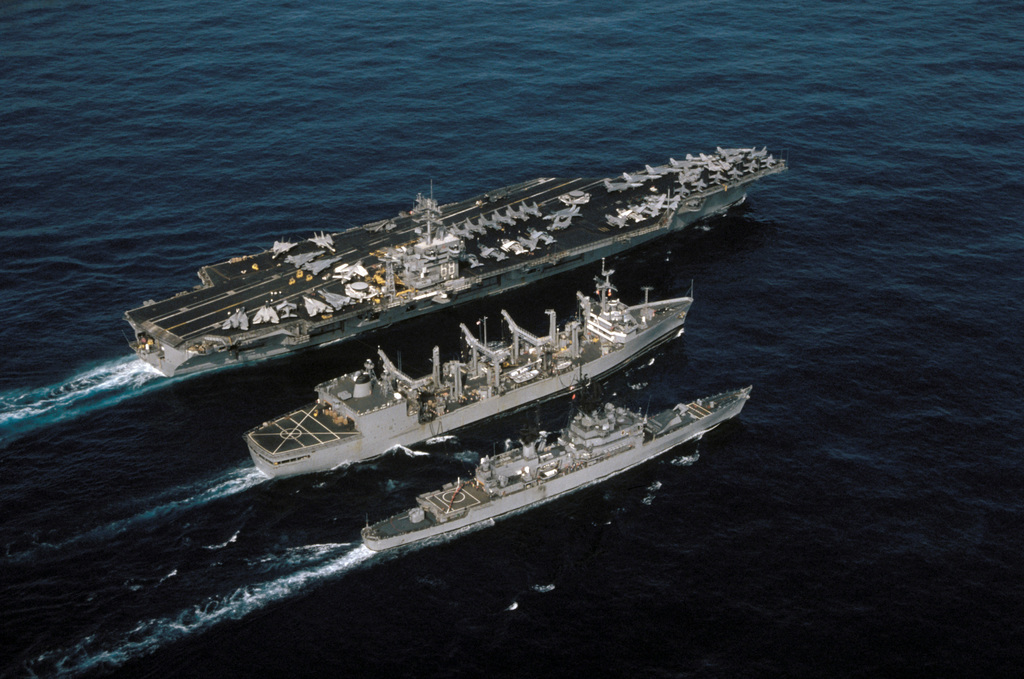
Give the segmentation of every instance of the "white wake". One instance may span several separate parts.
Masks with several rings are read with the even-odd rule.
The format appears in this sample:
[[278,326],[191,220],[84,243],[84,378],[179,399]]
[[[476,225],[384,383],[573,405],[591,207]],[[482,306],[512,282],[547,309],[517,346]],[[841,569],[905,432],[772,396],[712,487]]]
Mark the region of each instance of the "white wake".
[[345,543],[333,545],[312,545],[291,550],[283,558],[286,563],[306,562],[304,568],[267,582],[241,587],[221,597],[212,597],[172,615],[142,621],[124,634],[110,635],[118,640],[89,635],[72,647],[43,653],[30,663],[32,671],[63,676],[78,675],[97,670],[111,670],[133,659],[147,655],[164,646],[206,631],[224,621],[240,619],[275,602],[297,594],[316,582],[346,573],[371,558],[375,553],[361,545],[338,555],[339,550],[349,545]]
[[144,388],[163,376],[157,369],[135,357],[125,357],[82,372],[58,384],[19,392],[11,391],[0,394],[0,431],[37,424],[46,424],[66,419],[117,403],[128,397],[141,392]]
[[[86,541],[106,539],[122,534],[129,528],[170,517],[217,500],[242,492],[269,479],[252,466],[235,469],[211,480],[197,483],[187,487],[180,487],[164,494],[164,499],[152,498],[140,504],[149,507],[132,515],[97,526],[57,542],[40,542],[25,551],[6,554],[10,558],[19,561],[29,560],[46,551],[59,551]],[[235,541],[237,534],[229,542]],[[173,494],[180,495],[176,499]]]

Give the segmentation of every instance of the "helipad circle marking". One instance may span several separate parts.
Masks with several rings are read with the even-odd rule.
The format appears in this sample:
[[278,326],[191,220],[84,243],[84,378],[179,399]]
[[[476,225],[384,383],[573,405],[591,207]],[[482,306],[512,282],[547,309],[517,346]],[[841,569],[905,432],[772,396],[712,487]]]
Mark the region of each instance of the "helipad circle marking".
[[297,426],[289,429],[282,430],[280,433],[281,438],[285,440],[294,440],[299,438],[303,433],[301,429]]

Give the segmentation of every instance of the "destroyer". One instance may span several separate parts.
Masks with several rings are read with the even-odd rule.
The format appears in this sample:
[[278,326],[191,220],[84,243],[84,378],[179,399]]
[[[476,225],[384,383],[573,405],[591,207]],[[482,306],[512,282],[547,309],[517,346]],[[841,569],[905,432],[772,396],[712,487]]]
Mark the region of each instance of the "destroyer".
[[321,233],[299,243],[276,242],[270,250],[199,269],[199,286],[161,301],[150,301],[124,314],[135,335],[129,346],[141,357],[169,377],[255,361],[348,338],[435,310],[439,305],[461,303],[502,292],[642,244],[742,202],[749,183],[786,169],[786,162],[761,149],[718,149],[715,154],[691,156],[613,179],[539,178],[447,205],[419,196],[412,211],[335,234]]
[[739,413],[749,396],[751,386],[746,388],[682,404],[649,418],[609,403],[602,406],[581,408],[553,444],[527,437],[521,447],[496,455],[482,458],[472,478],[449,483],[439,490],[417,496],[416,507],[362,529],[362,538],[368,548],[379,551],[439,536],[527,509],[546,501],[613,476],[700,435]]
[[286,476],[328,469],[380,455],[397,445],[407,445],[563,393],[579,379],[597,377],[618,368],[637,355],[682,333],[683,322],[692,303],[692,296],[649,302],[629,307],[612,295],[611,271],[602,269],[603,278],[596,278],[598,302],[578,292],[579,320],[571,320],[558,330],[554,311],[549,310],[549,333],[541,338],[519,327],[505,311],[501,311],[510,331],[510,343],[483,343],[463,324],[461,328],[468,352],[467,363],[456,360],[441,364],[437,346],[433,351],[433,373],[415,380],[398,369],[383,351],[378,350],[384,373],[378,377],[371,360],[364,369],[317,386],[318,401],[246,432],[245,438],[256,467],[269,476]]

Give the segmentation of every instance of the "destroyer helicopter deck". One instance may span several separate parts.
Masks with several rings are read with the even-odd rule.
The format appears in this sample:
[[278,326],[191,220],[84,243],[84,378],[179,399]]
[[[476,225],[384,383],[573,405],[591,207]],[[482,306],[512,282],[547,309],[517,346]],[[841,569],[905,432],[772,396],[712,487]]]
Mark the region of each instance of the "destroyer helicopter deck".
[[440,513],[457,513],[484,504],[490,500],[489,494],[484,490],[471,482],[457,481],[456,486],[452,488],[438,490],[424,495],[423,500],[432,506]]

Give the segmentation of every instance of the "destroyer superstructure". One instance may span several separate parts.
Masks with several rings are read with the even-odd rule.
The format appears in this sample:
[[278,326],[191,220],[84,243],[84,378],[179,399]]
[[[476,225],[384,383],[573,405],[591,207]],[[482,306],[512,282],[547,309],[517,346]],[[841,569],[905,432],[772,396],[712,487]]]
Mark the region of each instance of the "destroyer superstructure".
[[566,392],[581,379],[598,377],[618,368],[636,356],[680,334],[693,296],[656,301],[645,301],[629,307],[613,295],[612,272],[602,268],[602,277],[596,279],[596,300],[578,292],[579,314],[559,328],[554,311],[548,310],[548,335],[538,337],[518,325],[507,312],[501,311],[511,338],[510,342],[483,342],[464,325],[460,326],[465,347],[462,359],[441,363],[438,347],[434,348],[432,373],[414,379],[397,367],[382,350],[378,350],[382,368],[380,375],[370,359],[363,369],[318,385],[316,402],[265,423],[246,433],[245,439],[255,465],[268,476],[285,476],[324,470],[374,457],[400,445],[408,445]]
[[786,169],[786,163],[764,149],[718,149],[714,154],[694,156],[612,179],[540,178],[444,206],[420,195],[412,211],[335,234],[319,233],[299,243],[276,242],[272,249],[199,269],[200,285],[161,301],[149,301],[124,315],[134,331],[131,349],[166,375],[186,374],[249,362],[342,340],[432,311],[440,305],[461,303],[502,292],[618,253],[722,211],[744,200],[747,184]]
[[418,495],[415,507],[362,529],[363,543],[372,550],[379,551],[445,535],[524,510],[618,474],[687,441],[697,437],[740,412],[752,389],[748,387],[673,407],[650,418],[609,403],[597,408],[582,407],[553,443],[527,437],[522,446],[507,452],[482,458],[472,477],[454,481],[435,491]]

